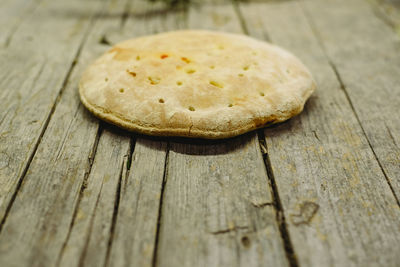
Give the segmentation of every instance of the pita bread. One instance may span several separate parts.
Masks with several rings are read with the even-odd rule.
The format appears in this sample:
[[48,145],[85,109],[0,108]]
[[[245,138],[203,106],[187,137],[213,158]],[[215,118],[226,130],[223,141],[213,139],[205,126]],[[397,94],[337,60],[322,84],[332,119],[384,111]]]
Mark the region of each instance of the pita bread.
[[83,103],[92,113],[104,120],[126,129],[150,135],[195,137],[212,139],[231,137],[271,124],[284,121],[301,112],[305,102],[315,88],[314,80],[304,65],[295,57],[279,47],[241,35],[208,31],[191,31],[187,30],[170,32],[133,39],[117,44],[86,69],[80,82],[80,96]]

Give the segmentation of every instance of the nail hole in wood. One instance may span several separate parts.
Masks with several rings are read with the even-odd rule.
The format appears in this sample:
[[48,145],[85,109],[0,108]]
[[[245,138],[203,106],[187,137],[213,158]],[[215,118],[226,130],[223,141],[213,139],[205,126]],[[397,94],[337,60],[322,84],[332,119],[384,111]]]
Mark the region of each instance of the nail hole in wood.
[[245,248],[249,248],[251,244],[251,243],[250,239],[246,236],[244,236],[241,238],[241,242],[242,244]]

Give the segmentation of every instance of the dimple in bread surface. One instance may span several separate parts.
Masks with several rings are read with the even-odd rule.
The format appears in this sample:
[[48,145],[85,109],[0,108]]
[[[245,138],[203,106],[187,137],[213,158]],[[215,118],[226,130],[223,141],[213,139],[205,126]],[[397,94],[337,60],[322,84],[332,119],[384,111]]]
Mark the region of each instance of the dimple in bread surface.
[[127,40],[115,45],[85,70],[80,81],[79,90],[82,103],[94,114],[100,118],[123,128],[150,135],[195,137],[212,139],[232,137],[270,124],[284,121],[301,112],[306,101],[316,87],[310,72],[297,58],[281,48],[246,36],[219,32],[186,30],[170,32]]

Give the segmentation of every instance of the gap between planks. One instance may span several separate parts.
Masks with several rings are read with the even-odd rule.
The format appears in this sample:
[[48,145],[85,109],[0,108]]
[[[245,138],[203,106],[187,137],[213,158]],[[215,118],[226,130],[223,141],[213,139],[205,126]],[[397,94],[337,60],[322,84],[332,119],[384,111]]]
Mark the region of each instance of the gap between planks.
[[[263,160],[267,173],[268,180],[273,199],[273,205],[275,209],[276,215],[276,220],[278,224],[281,237],[283,241],[285,253],[289,263],[290,267],[295,267],[299,266],[296,255],[290,236],[287,225],[284,211],[281,202],[278,189],[276,185],[275,178],[272,169],[271,162],[269,158],[268,149],[267,145],[265,141],[265,135],[262,129],[257,130],[257,135],[260,148]],[[241,24],[242,30],[245,34],[250,36],[246,22],[236,0],[232,0],[235,12]],[[271,39],[267,36],[267,40]]]
[[[107,247],[105,260],[104,265],[104,267],[108,265],[110,257],[111,248],[114,236],[115,228],[117,221],[117,215],[119,210],[119,206],[121,197],[121,187],[123,172],[124,166],[124,162],[122,162],[118,184],[116,193],[115,197],[114,208],[112,216],[112,222],[110,228],[110,234]],[[128,160],[132,158],[132,155],[134,151],[134,142],[132,138],[131,139],[130,146],[130,150],[128,158]],[[85,251],[87,250],[88,242],[85,245],[83,254],[82,254],[79,266],[84,266]],[[127,170],[126,177],[128,177],[130,168],[128,169]],[[94,217],[94,213],[92,216]]]
[[72,228],[73,228],[78,211],[79,205],[82,199],[87,183],[88,178],[90,174],[96,154],[100,138],[103,131],[103,129],[102,125],[99,125],[97,131],[92,149],[89,155],[88,161],[86,169],[82,183],[80,189],[77,202],[74,208],[74,210],[70,225],[68,231],[67,236],[63,243],[62,247],[59,254],[57,258],[57,264],[55,265],[59,266],[61,259],[63,253],[65,249],[71,233]]
[[168,141],[167,143],[165,160],[164,165],[163,181],[162,182],[160,198],[158,214],[157,225],[155,238],[155,242],[153,254],[152,265],[153,267],[157,266],[157,257],[158,253],[157,253],[159,241],[160,232],[160,228],[162,216],[162,209],[163,205],[164,193],[165,186],[167,182],[168,170],[169,158],[170,146],[170,142]]
[[[280,248],[282,252],[282,257],[289,262],[290,266],[297,266],[296,260],[289,259],[288,255],[293,255],[293,250],[291,245],[283,244],[288,240],[287,235],[287,231],[283,233],[278,233],[281,229],[277,230],[277,239],[281,241]],[[233,12],[234,16],[233,17],[236,21],[239,27],[236,27],[239,29],[238,32],[245,32],[244,28],[243,30],[244,25],[237,13],[237,4],[233,1],[229,1],[230,7],[232,7]],[[271,216],[276,224],[284,227],[285,230],[285,224],[280,224],[277,220],[278,216],[276,206],[270,210],[274,210],[275,215]],[[268,184],[268,177],[266,172],[265,175],[265,180],[262,181],[265,183],[267,192],[268,190],[272,191],[271,187]],[[221,234],[231,232],[232,229],[228,230],[223,230],[211,233],[216,234]],[[157,249],[162,251],[164,247],[165,252],[165,241],[163,246],[163,242],[160,243],[161,249],[156,248],[154,253],[157,254]],[[263,206],[252,205],[256,207],[261,207],[266,206],[271,204],[269,203],[263,203]],[[160,231],[160,228],[163,229],[159,223],[158,227],[157,232],[163,232],[163,230]],[[262,168],[266,168],[264,159],[261,164]],[[157,259],[153,261],[153,266],[158,265]],[[260,146],[258,139],[254,140],[257,146]],[[161,218],[163,214],[160,214],[158,220],[165,220]],[[244,242],[242,239],[242,243],[245,244],[247,239],[244,236]],[[260,159],[262,161],[262,154],[260,153]],[[166,184],[163,185],[163,191],[166,186]],[[238,252],[237,256],[240,257],[240,253]],[[243,229],[239,227],[233,229]],[[156,247],[158,244],[158,237],[157,239]],[[288,248],[288,251],[285,251],[285,248]],[[163,240],[162,235],[161,233],[161,240]],[[253,138],[257,138],[255,134]],[[287,236],[283,239],[282,236]],[[158,255],[153,255],[156,257]],[[165,166],[168,167],[168,165]]]
[[[269,157],[267,143],[266,145],[264,131],[261,129],[257,131],[258,140],[261,148],[260,150],[262,154],[263,160],[266,168],[267,174],[269,181],[269,185],[272,192],[273,198],[273,205],[275,209],[276,213],[276,220],[278,224],[281,237],[283,241],[286,256],[291,267],[298,267],[299,265],[291,240],[286,221],[285,215],[281,201],[276,183],[274,174],[272,168],[271,162]],[[264,154],[263,148],[266,150]]]

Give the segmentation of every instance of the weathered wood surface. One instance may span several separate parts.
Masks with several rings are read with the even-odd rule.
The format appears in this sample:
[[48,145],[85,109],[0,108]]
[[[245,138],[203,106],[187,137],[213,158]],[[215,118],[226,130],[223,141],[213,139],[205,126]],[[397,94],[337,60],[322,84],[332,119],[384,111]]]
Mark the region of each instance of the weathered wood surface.
[[190,145],[183,143],[172,143],[169,156],[160,225],[160,233],[157,258],[157,265],[164,266],[261,266],[287,266],[288,264],[276,220],[276,216],[257,137],[254,133],[244,137],[236,138],[223,143]]
[[[42,138],[30,167],[24,178],[21,188],[16,199],[4,220],[3,229],[0,239],[0,266],[48,266],[57,265],[64,250],[70,251],[67,243],[70,232],[70,228],[76,217],[78,221],[84,216],[85,198],[83,198],[83,211],[76,209],[88,178],[95,179],[100,182],[96,185],[88,184],[89,188],[93,187],[98,188],[104,179],[106,164],[102,163],[95,164],[94,172],[89,175],[101,132],[98,128],[98,122],[81,106],[77,93],[77,81],[83,69],[89,62],[88,57],[98,56],[91,46],[81,57],[76,71],[69,76],[68,72],[61,74],[70,78],[70,82],[63,84],[63,90],[45,133]],[[49,99],[49,90],[54,96],[60,88],[49,83],[52,75],[62,82],[63,77],[59,74],[48,70],[52,67],[58,69],[64,68],[68,71],[82,41],[76,43],[76,48],[70,56],[71,60],[62,57],[64,52],[67,57],[66,51],[61,50],[57,56],[61,58],[49,58],[46,64],[46,76],[37,85],[37,98]],[[67,40],[71,34],[75,35],[82,26],[83,22],[88,20],[87,16],[91,16],[100,9],[86,9],[86,13],[75,16],[73,12],[78,12],[81,5],[77,2],[74,6],[70,4],[63,15],[77,20],[74,25],[63,19],[56,22],[43,20],[42,23],[53,24],[54,29],[49,33],[60,31],[60,27],[73,25],[72,29],[61,29],[60,41],[54,43],[54,49],[67,48],[73,50],[71,46],[66,48],[58,42]],[[117,154],[129,150],[129,146],[118,150],[114,145],[127,143],[120,132],[116,140],[101,139],[100,144],[99,157],[112,163],[120,160],[117,155],[111,155],[111,160],[102,154],[112,151]],[[56,7],[60,7],[59,3],[54,6],[49,4],[43,8],[42,13],[51,18],[56,18],[47,13],[57,12]],[[120,164],[109,169],[111,177],[113,172],[120,176]],[[42,104],[38,100],[29,102],[31,110]],[[50,111],[52,105],[46,105],[34,111],[41,113],[48,113],[40,109],[46,108]],[[103,191],[106,196],[113,191],[113,186],[107,183],[108,188]],[[113,213],[114,205],[114,195],[107,200]],[[25,129],[25,136],[34,135],[35,131]],[[40,21],[36,21],[31,28],[26,30],[32,31],[34,27],[40,25]],[[78,233],[84,235],[87,242],[91,241],[85,233]],[[74,246],[74,233],[72,231],[71,241]],[[20,113],[21,120],[28,115]],[[45,53],[34,47],[39,54]],[[100,233],[93,238],[101,238]],[[100,221],[94,217],[93,222]],[[100,7],[98,2],[94,7]],[[20,36],[16,34],[13,40]],[[10,49],[5,52],[14,52]],[[9,144],[14,146],[19,143]],[[106,223],[100,218],[101,223]],[[63,10],[62,5],[59,13]]]
[[[162,190],[164,178],[165,166],[167,158],[167,141],[161,141],[138,138],[136,142],[132,158],[129,174],[122,183],[119,206],[116,216],[116,222],[113,239],[110,247],[109,266],[152,266],[154,261],[154,254],[156,249],[157,231],[159,219],[159,211],[162,194]],[[147,1],[135,1],[132,5],[128,7],[128,17],[124,23],[122,33],[123,37],[144,35],[148,32],[162,31],[161,26],[165,30],[170,29],[174,29],[180,20],[178,16],[171,15],[164,5],[152,4]],[[159,11],[163,15],[153,16],[150,14],[158,14]]]
[[[11,39],[7,48],[0,49],[0,65],[2,69],[0,76],[0,97],[1,101],[0,134],[1,149],[0,154],[0,217],[3,218],[12,200],[20,181],[22,181],[42,135],[58,101],[59,93],[63,91],[70,72],[91,21],[91,17],[100,7],[100,3],[93,1],[71,1],[67,2],[63,1],[45,1],[38,6],[30,17],[21,23]],[[76,16],[70,14],[77,11],[83,7],[86,11],[85,15]]]
[[[109,243],[112,238],[113,227],[115,227],[115,210],[122,181],[126,176],[128,168],[127,164],[130,157],[130,139],[126,132],[118,131],[105,127],[99,131],[99,139],[92,167],[84,181],[84,185],[79,193],[79,199],[74,208],[75,214],[68,235],[58,256],[58,266],[104,266],[109,257]],[[110,47],[104,43],[104,37],[110,31],[120,31],[121,18],[117,16],[111,17],[114,13],[121,14],[125,11],[126,0],[107,2],[104,12],[99,15],[108,18],[96,20],[84,46],[83,47],[75,74],[79,75],[85,66]],[[76,100],[75,105],[79,105],[76,89],[78,76],[72,84]]]
[[[311,24],[315,29],[315,33],[319,38],[326,52],[327,57],[336,70],[342,83],[343,87],[367,137],[369,143],[397,199],[400,206],[400,119],[399,113],[400,101],[400,55],[399,51],[400,37],[392,33],[392,29],[376,17],[367,3],[361,0],[347,1],[338,0],[336,1],[327,1],[323,5],[318,1],[305,1],[303,6]],[[348,24],[352,24],[352,32],[342,30]],[[336,19],[340,15],[340,20]]]
[[[60,1],[39,0],[33,1],[5,0],[0,3],[0,102],[0,266],[326,266],[396,266],[400,260],[397,250],[399,241],[399,118],[396,108],[399,104],[399,51],[397,34],[374,13],[374,6],[361,0],[341,1],[251,1],[247,3],[224,1],[203,1],[171,8],[160,1],[154,3],[146,0]],[[125,132],[95,119],[79,103],[77,84],[84,67],[113,44],[123,39],[179,28],[199,28],[244,33],[282,45],[297,54],[312,71],[319,85],[319,90],[310,100],[302,114],[281,125],[228,140],[210,141],[150,138]]]
[[[299,264],[307,266],[396,266],[400,261],[397,251],[400,238],[398,231],[400,224],[400,210],[392,191],[371,149],[362,129],[330,62],[323,50],[324,37],[320,40],[315,35],[306,14],[319,14],[319,9],[327,3],[319,5],[319,1],[307,1],[311,12],[305,13],[298,2],[273,3],[267,6],[253,3],[241,5],[242,14],[250,33],[259,38],[268,38],[273,42],[287,48],[295,53],[309,66],[317,81],[319,89],[309,101],[303,113],[284,124],[265,130],[266,141],[272,169],[288,222],[289,232]],[[325,38],[335,40],[332,30],[332,23],[330,23]],[[375,89],[365,84],[360,89],[366,94]],[[380,75],[388,75],[390,79],[398,79],[391,70]],[[335,47],[355,47],[348,39],[345,46],[337,43]],[[328,23],[330,18],[327,13],[320,18]],[[346,57],[338,51],[332,59]],[[384,102],[374,105],[375,109],[383,108]],[[360,68],[346,72],[363,72]],[[341,63],[337,67],[339,71],[343,67]],[[386,143],[390,144],[391,139],[387,138]],[[356,13],[363,10],[352,9]],[[365,106],[359,100],[358,105]],[[363,33],[358,33],[360,39]]]
[[400,1],[396,0],[368,0],[372,5],[375,14],[385,22],[392,27],[395,32],[400,36]]

